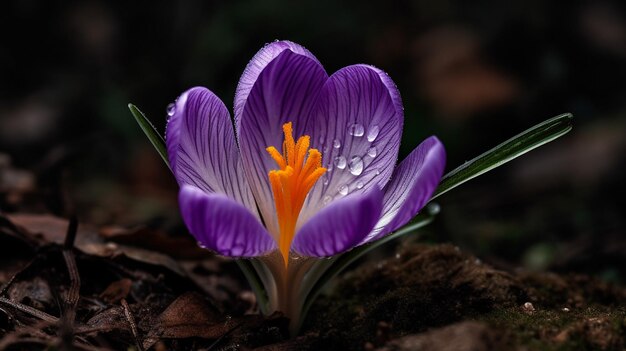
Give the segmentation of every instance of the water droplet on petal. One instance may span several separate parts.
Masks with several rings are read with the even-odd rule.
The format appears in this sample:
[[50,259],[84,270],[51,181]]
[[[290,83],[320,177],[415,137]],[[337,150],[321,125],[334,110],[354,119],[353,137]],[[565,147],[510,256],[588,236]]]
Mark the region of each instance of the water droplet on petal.
[[362,158],[359,156],[353,156],[350,161],[349,165],[348,166],[351,174],[355,175],[356,176],[360,175],[363,171],[364,166]]
[[370,128],[368,131],[367,139],[369,142],[373,142],[375,140],[379,133],[379,127],[376,125],[375,125],[371,127]]
[[322,179],[323,185],[327,185],[329,183],[329,179],[327,175],[323,175]]
[[333,146],[336,150],[337,149],[341,147],[341,143],[340,140],[336,139],[335,138],[333,142]]
[[325,138],[323,135],[319,137],[319,142],[320,144],[324,144]]
[[349,190],[347,185],[342,185],[338,190],[339,194],[340,194],[344,196],[348,194]]
[[364,187],[364,183],[360,181],[359,180],[356,184],[356,186],[358,189],[362,189]]
[[356,123],[358,124],[353,124],[348,128],[349,134],[356,137],[360,137],[364,135],[364,129],[363,125]]
[[373,146],[369,148],[367,152],[367,155],[373,158],[377,156],[377,151],[376,147]]
[[378,175],[382,172],[378,169],[376,169],[376,173],[375,171],[376,175]]
[[172,116],[174,115],[176,108],[176,104],[174,103],[170,103],[167,107],[166,112],[167,110],[167,115],[171,117]]
[[206,249],[207,248],[202,242],[198,241],[197,244],[197,246],[203,249]]
[[324,197],[323,202],[325,205],[331,202],[332,201],[332,197],[328,195]]
[[435,203],[429,203],[426,207],[426,211],[431,215],[435,215],[439,213],[441,209],[439,204]]
[[339,169],[345,169],[346,165],[347,165],[347,161],[345,157],[340,155],[334,159],[334,165]]

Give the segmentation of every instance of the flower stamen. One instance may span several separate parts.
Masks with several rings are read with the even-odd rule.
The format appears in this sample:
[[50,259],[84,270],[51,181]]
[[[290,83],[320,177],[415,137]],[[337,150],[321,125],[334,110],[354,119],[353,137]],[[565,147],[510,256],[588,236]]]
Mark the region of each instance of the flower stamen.
[[283,124],[284,140],[282,147],[282,154],[273,146],[267,147],[266,150],[278,166],[279,170],[271,170],[268,174],[273,194],[280,232],[278,245],[286,266],[288,265],[290,247],[295,235],[297,220],[307,195],[319,178],[328,170],[322,167],[322,156],[318,149],[310,149],[310,138],[307,134],[300,137],[295,142],[293,134],[292,122]]

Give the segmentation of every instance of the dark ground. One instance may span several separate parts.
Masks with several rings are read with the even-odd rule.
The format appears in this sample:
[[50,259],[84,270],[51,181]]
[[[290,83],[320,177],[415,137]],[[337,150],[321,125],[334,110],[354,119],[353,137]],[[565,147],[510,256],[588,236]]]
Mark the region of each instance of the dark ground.
[[[499,3],[451,1],[340,2],[329,0],[292,4],[278,0],[149,2],[20,0],[4,2],[0,17],[0,284],[0,348],[28,350],[48,344],[125,349],[152,346],[157,350],[233,349],[244,348],[286,349],[562,350],[624,350],[626,261],[626,10],[622,1],[512,1]],[[406,117],[400,159],[425,137],[434,133],[443,141],[449,156],[447,171],[536,123],[566,111],[576,115],[572,133],[437,199],[443,209],[433,223],[410,241],[388,245],[353,266],[314,307],[299,339],[285,340],[285,319],[255,317],[254,299],[235,264],[216,258],[196,247],[179,219],[176,184],[127,111],[127,102],[136,103],[163,131],[166,105],[185,89],[198,84],[211,88],[230,105],[237,80],[249,58],[265,43],[278,38],[299,42],[315,53],[329,73],[352,63],[372,63],[388,72],[402,91]],[[68,219],[76,215],[81,226],[73,246],[64,247]],[[75,321],[58,318],[75,313]]]
[[[64,349],[93,350],[404,350],[622,350],[626,348],[626,288],[583,275],[499,270],[452,245],[427,245],[404,241],[391,258],[363,264],[347,273],[336,282],[331,294],[322,297],[313,308],[300,336],[292,340],[287,338],[287,320],[278,314],[267,317],[257,315],[254,296],[233,263],[208,255],[190,240],[169,238],[160,233],[144,229],[102,228],[98,231],[80,226],[74,244],[68,222],[52,216],[30,215],[1,217],[0,238],[3,247],[13,254],[3,257],[0,333],[0,349],[17,350]],[[149,238],[150,248],[143,242]]]

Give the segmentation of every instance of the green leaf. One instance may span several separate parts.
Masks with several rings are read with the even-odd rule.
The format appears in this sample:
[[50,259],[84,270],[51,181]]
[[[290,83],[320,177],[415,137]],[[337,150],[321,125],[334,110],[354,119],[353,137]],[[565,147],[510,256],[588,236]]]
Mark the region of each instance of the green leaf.
[[262,281],[253,266],[252,260],[240,259],[233,260],[235,261],[243,273],[246,279],[250,285],[256,297],[259,308],[264,315],[268,315],[269,311],[269,301],[266,290]]
[[129,103],[128,108],[143,131],[168,167],[171,169],[167,156],[167,151],[164,139],[152,124],[143,113],[134,105]]
[[573,114],[566,113],[547,120],[525,131],[502,143],[490,150],[467,162],[445,175],[431,200],[470,180],[506,163],[569,132],[572,128]]

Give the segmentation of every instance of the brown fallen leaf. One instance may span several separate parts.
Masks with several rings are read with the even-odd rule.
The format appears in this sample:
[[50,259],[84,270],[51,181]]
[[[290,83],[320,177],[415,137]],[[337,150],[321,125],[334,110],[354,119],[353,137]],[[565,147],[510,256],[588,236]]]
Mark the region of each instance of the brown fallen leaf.
[[132,282],[129,278],[125,278],[111,283],[99,296],[106,302],[110,304],[116,303],[127,297],[129,293],[132,286]]
[[121,244],[139,247],[152,250],[166,254],[176,259],[198,259],[207,258],[213,256],[208,250],[200,248],[192,238],[191,236],[181,236],[175,237],[167,235],[166,233],[143,226],[132,228],[126,228],[118,226],[105,226],[99,230],[99,235],[108,240]]
[[116,331],[127,331],[130,335],[130,329],[126,320],[123,308],[120,306],[114,306],[95,315],[86,322],[86,326],[78,329],[78,333],[89,333],[87,332],[98,333]]
[[[101,257],[114,257],[124,255],[131,259],[144,263],[163,266],[181,276],[185,276],[184,270],[179,266],[177,262],[170,257],[161,253],[136,247],[131,247],[114,243],[106,243],[96,232],[96,231],[85,225],[79,225],[75,243],[75,247],[85,253]],[[50,215],[22,214],[12,214],[6,216],[11,222],[23,230],[23,234],[33,239],[41,245],[53,243],[60,244],[64,242],[68,225],[68,220]]]
[[[222,334],[207,333],[207,328],[218,324],[222,325],[225,320],[221,313],[200,294],[194,292],[190,292],[182,295],[173,302],[167,308],[158,318],[159,327],[163,329],[162,336],[183,338],[188,337],[202,337],[213,338]],[[222,327],[217,329],[224,329]]]
[[178,339],[196,337],[211,339],[215,339],[227,333],[232,327],[236,325],[231,319],[225,319],[220,312],[201,295],[194,292],[189,292],[180,296],[165,309],[157,318],[155,324],[146,337],[143,344],[144,348],[149,349],[161,338],[173,338]]

